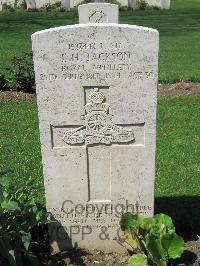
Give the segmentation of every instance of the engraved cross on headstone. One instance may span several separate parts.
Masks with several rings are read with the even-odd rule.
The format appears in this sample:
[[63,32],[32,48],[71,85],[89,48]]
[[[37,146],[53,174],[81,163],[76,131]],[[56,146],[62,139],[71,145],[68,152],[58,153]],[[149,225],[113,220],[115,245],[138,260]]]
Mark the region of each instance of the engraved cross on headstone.
[[64,142],[71,146],[78,145],[84,145],[86,148],[86,157],[88,180],[88,201],[111,201],[111,169],[110,162],[111,158],[110,145],[125,144],[132,144],[135,140],[133,131],[130,127],[134,125],[118,125],[114,124],[110,111],[110,107],[106,100],[105,95],[99,91],[99,88],[94,88],[93,92],[88,97],[88,103],[86,103],[83,109],[82,118],[84,122],[83,125],[77,127],[70,130],[66,130],[62,138]]

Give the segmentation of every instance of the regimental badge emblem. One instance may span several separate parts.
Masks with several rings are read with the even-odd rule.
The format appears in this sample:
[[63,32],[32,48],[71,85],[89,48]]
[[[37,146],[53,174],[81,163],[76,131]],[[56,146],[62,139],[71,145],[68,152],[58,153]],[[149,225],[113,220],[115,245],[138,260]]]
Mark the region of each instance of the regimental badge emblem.
[[94,90],[88,97],[89,101],[84,107],[82,117],[84,124],[76,129],[71,130],[67,130],[62,138],[64,142],[70,145],[81,144],[89,145],[96,144],[104,144],[109,145],[113,143],[123,143],[134,142],[135,138],[134,137],[134,133],[132,129],[128,129],[114,124],[110,112],[110,108],[109,104],[105,102],[105,95],[100,92],[98,88],[94,88]]

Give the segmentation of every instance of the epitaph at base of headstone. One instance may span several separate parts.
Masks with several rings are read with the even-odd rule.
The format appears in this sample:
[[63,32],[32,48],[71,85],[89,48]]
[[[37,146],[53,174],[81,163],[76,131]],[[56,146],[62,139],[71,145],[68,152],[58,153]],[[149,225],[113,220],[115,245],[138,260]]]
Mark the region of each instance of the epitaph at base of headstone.
[[[83,20],[84,24],[60,27],[36,32],[32,37],[36,83],[42,157],[47,209],[51,214],[56,222],[50,226],[50,239],[54,250],[61,250],[74,247],[112,251],[121,249],[114,239],[120,235],[119,221],[123,212],[141,213],[146,216],[152,216],[154,207],[154,185],[155,163],[157,83],[159,34],[156,30],[132,25],[121,25],[113,22],[112,17],[116,21],[116,14],[111,14],[107,4],[101,8],[97,2],[92,8],[92,12],[96,15],[95,23],[91,23],[89,11],[88,18]],[[107,16],[110,23],[104,23]],[[88,8],[91,12],[91,3]],[[80,7],[79,12],[84,9]]]

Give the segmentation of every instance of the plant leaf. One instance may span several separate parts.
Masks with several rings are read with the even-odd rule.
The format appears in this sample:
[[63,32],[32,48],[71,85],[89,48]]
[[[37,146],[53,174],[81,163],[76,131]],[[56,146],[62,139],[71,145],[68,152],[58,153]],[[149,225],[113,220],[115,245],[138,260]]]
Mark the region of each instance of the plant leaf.
[[182,237],[177,235],[175,232],[173,235],[173,237],[168,250],[169,257],[173,259],[180,258],[183,252],[184,248],[184,241]]
[[23,243],[26,250],[28,250],[30,244],[31,238],[31,234],[29,233],[25,233],[24,231],[20,231],[21,235],[22,235],[21,238]]
[[128,244],[134,248],[138,248],[138,245],[136,239],[134,238],[132,232],[131,234],[131,230],[129,230],[125,235],[125,239]]
[[151,254],[153,260],[156,264],[160,266],[164,266],[167,265],[166,262],[166,251],[163,249],[162,244],[160,239],[155,238],[155,236],[153,235],[148,235],[146,238],[146,244],[148,252]]
[[156,214],[154,217],[155,221],[161,226],[161,224],[165,225],[167,228],[169,233],[171,233],[175,232],[175,228],[171,217],[165,214],[161,213],[160,214]]
[[2,208],[7,210],[10,211],[20,210],[18,203],[14,201],[9,201],[7,202],[5,201],[1,203],[1,206]]
[[4,176],[1,176],[0,181],[0,185],[2,185],[4,187],[8,187],[10,182],[10,178],[6,175],[2,175]]
[[150,232],[151,228],[155,225],[155,219],[153,218],[144,218],[143,221],[142,225],[141,223],[141,227],[145,232],[146,234]]
[[173,238],[173,234],[175,233],[171,234],[170,234],[166,233],[168,234],[164,234],[161,239],[162,245],[164,249],[168,252],[168,250],[170,246],[172,240]]
[[128,213],[123,214],[121,219],[120,224],[122,231],[124,231],[130,229],[138,230],[139,226],[142,222],[144,218],[143,217],[139,215],[135,215],[131,213],[128,212]]
[[128,262],[127,266],[148,266],[147,259],[147,258],[144,254],[138,253],[140,254],[136,254],[132,256],[131,257]]

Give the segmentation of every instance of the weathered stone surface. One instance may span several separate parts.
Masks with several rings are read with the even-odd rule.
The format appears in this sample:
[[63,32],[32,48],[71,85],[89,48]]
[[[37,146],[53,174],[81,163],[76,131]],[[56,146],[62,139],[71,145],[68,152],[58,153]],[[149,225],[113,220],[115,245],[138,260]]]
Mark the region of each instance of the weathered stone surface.
[[118,5],[106,3],[92,3],[88,4],[78,5],[79,18],[79,22],[80,24],[95,23],[118,23],[118,19],[119,15]]
[[170,9],[170,0],[144,0],[151,6],[153,6],[158,7],[162,9]]
[[36,77],[41,146],[45,187],[46,191],[47,209],[58,223],[51,226],[51,239],[54,249],[61,249],[77,246],[90,249],[117,250],[120,246],[112,239],[118,236],[119,222],[122,212],[131,211],[149,216],[153,215],[154,201],[155,147],[156,135],[156,108],[157,86],[158,46],[158,31],[151,29],[137,26],[113,24],[90,24],[67,26],[40,31],[32,35],[35,73]]

